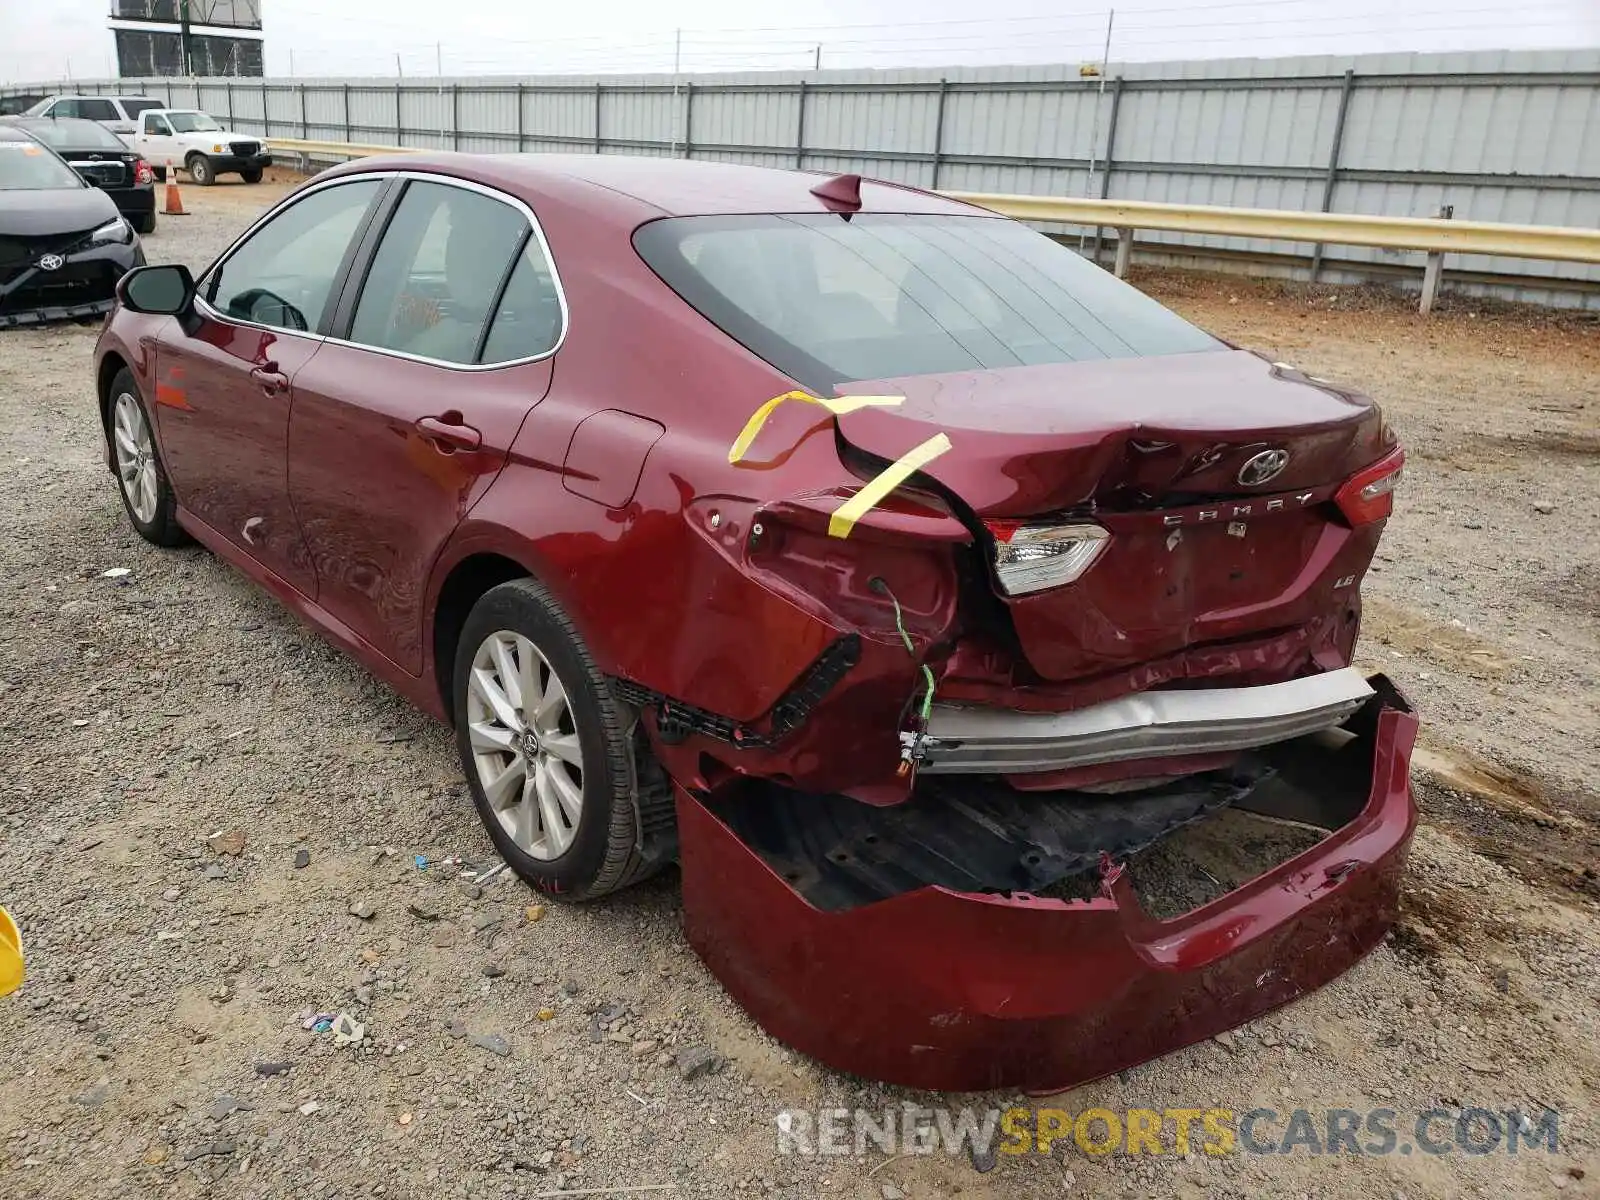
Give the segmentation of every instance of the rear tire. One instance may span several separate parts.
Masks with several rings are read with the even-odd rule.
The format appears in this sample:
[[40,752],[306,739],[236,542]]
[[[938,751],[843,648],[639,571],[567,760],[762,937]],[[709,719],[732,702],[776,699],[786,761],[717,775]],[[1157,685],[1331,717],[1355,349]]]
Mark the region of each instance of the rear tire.
[[176,520],[176,499],[158,452],[147,408],[130,371],[125,368],[117,373],[111,384],[106,422],[120,495],[131,524],[144,540],[159,546],[174,547],[188,542],[188,537]]
[[186,166],[195,184],[204,187],[212,186],[216,180],[215,170],[209,159],[203,154],[193,154],[186,160]]
[[260,183],[264,174],[260,168],[255,169],[245,170],[240,172],[241,178],[245,184],[252,185]]
[[633,715],[615,698],[568,616],[540,582],[523,577],[492,588],[479,599],[465,622],[456,651],[452,683],[457,748],[479,816],[497,850],[516,873],[536,889],[575,900],[594,899],[646,877],[660,865],[641,856]]
[[135,224],[136,231],[142,235],[155,234],[157,225],[156,212],[152,211],[139,217]]
[[167,178],[167,168],[163,166],[158,166],[152,168],[155,181],[159,183],[165,183]]

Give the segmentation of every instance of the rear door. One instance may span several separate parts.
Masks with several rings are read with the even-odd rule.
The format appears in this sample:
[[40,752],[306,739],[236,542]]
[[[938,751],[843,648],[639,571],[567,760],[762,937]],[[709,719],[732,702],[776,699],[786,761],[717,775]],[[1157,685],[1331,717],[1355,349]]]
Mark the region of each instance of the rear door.
[[125,118],[116,105],[109,99],[98,97],[80,97],[74,102],[76,111],[70,114],[101,123],[119,135],[131,135],[134,131],[134,125]]
[[524,417],[549,389],[552,355],[564,331],[565,309],[546,248],[530,209],[512,198],[459,181],[411,177],[380,230],[375,226],[359,283],[353,274],[328,344],[297,376],[289,446],[289,489],[318,577],[318,603],[413,675],[422,670],[422,608],[431,567],[454,529],[501,469]]
[[160,336],[157,360],[156,412],[163,457],[181,506],[303,594],[314,595],[315,582],[290,502],[286,479],[287,441],[295,378],[320,350],[338,288],[386,181],[367,177],[311,189],[247,234],[200,282],[196,323],[189,329],[172,320]]

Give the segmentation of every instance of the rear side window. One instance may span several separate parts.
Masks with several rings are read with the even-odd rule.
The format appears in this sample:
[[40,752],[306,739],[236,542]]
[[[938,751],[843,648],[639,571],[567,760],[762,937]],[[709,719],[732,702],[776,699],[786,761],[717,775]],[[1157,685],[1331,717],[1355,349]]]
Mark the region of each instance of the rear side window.
[[135,119],[146,110],[159,108],[163,106],[163,102],[155,99],[134,99],[124,98],[120,102],[129,119]]
[[[535,268],[526,266],[528,245],[538,250],[529,222],[519,209],[480,192],[450,185],[414,181],[409,184],[384,233],[357,302],[349,341],[447,363],[468,364],[506,360],[480,357],[502,294],[512,294],[511,277],[522,267],[524,280],[517,292],[517,320],[532,322],[532,301],[521,298],[538,292]],[[500,349],[518,341],[507,317],[507,332],[496,341]],[[509,357],[521,357],[542,352],[543,347]]]
[[77,112],[73,115],[95,121],[113,121],[120,120],[121,116],[111,101],[104,99],[84,98],[76,101]]
[[848,221],[834,214],[669,218],[642,226],[633,238],[639,254],[681,297],[750,350],[814,390],[829,392],[842,382],[1024,365],[1183,353],[1220,348],[1220,343],[1148,297],[1060,244],[1014,221],[978,216],[856,214]]

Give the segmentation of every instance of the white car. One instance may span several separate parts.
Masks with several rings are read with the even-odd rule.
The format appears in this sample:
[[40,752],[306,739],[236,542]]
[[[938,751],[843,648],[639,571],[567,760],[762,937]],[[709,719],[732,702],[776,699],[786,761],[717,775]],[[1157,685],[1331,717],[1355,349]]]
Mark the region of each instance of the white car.
[[130,144],[155,170],[157,179],[164,181],[169,168],[187,170],[196,184],[209,187],[220,173],[238,173],[245,183],[259,183],[265,168],[271,164],[271,155],[258,137],[231,132],[202,110],[157,108],[144,111]]
[[68,117],[92,120],[104,125],[126,140],[135,133],[140,114],[145,110],[162,107],[164,102],[156,98],[141,96],[113,96],[59,95],[42,100],[25,111],[28,116]]

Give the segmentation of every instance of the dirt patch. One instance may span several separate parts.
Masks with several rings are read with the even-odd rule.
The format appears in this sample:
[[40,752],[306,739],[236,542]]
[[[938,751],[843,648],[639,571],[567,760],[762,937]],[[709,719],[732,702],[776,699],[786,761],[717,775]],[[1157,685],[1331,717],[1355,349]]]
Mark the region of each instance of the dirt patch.
[[1316,845],[1328,835],[1323,830],[1233,809],[1225,809],[1209,818],[1193,823],[1132,858],[1129,867],[1141,906],[1157,920],[1167,920],[1191,911],[1222,896]]

